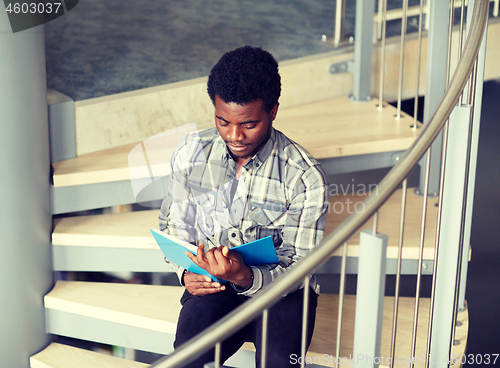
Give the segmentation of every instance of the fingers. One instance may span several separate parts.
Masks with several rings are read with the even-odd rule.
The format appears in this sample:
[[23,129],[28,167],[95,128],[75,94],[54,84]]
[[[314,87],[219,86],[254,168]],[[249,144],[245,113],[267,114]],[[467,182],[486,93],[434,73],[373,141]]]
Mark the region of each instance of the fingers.
[[187,271],[184,276],[185,283],[186,282],[207,282],[212,282],[212,279],[210,277],[203,275]]
[[234,251],[230,251],[228,247],[226,246],[224,246],[222,250],[222,255],[231,262],[236,262],[240,264],[243,264],[243,259],[242,259],[240,254]]
[[208,250],[205,254],[205,259],[207,263],[213,267],[217,267],[219,262],[218,263],[218,259],[216,256],[220,251],[219,252],[219,247],[215,247],[217,248],[212,248]]
[[232,275],[240,270],[243,265],[241,257],[238,253],[230,251],[228,247],[225,246],[216,248],[213,252],[213,255],[207,255],[207,259],[213,267],[212,270],[217,273],[215,275],[222,278],[226,279]]
[[229,260],[226,255],[228,251],[224,252],[224,249],[228,249],[228,248],[224,246],[225,247],[219,247],[213,250],[212,257],[214,258],[214,262],[223,267],[227,267],[229,262]]
[[227,246],[214,247],[205,252],[203,244],[198,247],[196,256],[189,252],[185,254],[196,264],[212,275],[213,275],[228,281],[239,280],[241,271],[246,267],[240,255],[236,252],[230,251]]
[[195,295],[199,296],[217,293],[222,291],[225,290],[225,286],[222,286],[218,288],[211,288],[201,287],[197,285],[188,285],[190,286],[186,286],[187,291],[193,295]]
[[204,250],[204,245],[202,242],[198,247],[196,258],[198,262],[198,265],[202,266],[201,265],[206,263],[206,258]]
[[190,251],[186,251],[185,253],[187,256],[189,258],[196,264],[199,266],[201,265],[199,264],[197,256],[192,254]]
[[[226,263],[232,261],[230,260],[239,261],[239,260],[240,255],[236,252],[230,251],[228,247],[226,246],[222,246],[215,248],[213,248],[209,251],[213,251],[213,256],[215,260],[219,263]],[[207,260],[208,258],[208,251],[207,253]]]
[[227,247],[223,246],[212,248],[206,252],[204,252],[204,246],[202,243],[198,248],[196,256],[190,252],[186,252],[186,255],[195,263],[202,268],[210,272],[210,270],[214,268],[218,268],[220,265],[227,266],[228,260],[225,254],[228,254],[229,251]]
[[197,254],[194,256],[191,252],[187,251],[185,253],[194,263],[201,267],[205,269],[208,265],[208,263],[205,256],[204,249],[204,245],[203,243],[198,246]]
[[213,282],[210,277],[189,272],[186,272],[184,279],[184,283],[187,290],[193,295],[204,295],[216,293],[225,290],[225,286],[217,282]]

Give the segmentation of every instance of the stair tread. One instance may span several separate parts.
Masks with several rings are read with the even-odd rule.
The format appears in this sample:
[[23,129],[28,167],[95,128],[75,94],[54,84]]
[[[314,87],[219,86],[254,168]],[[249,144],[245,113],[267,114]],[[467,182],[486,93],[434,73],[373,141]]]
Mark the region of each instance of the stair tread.
[[[142,142],[138,142],[78,156],[75,158],[53,163],[54,172],[53,179],[55,187],[92,184],[146,178],[151,180],[151,173],[157,178],[170,174],[170,158],[175,148],[181,139],[189,133],[195,130],[195,124],[187,124],[156,135]],[[131,166],[134,170],[131,175]]]
[[[408,126],[413,122],[408,118],[398,122],[394,117],[396,109],[390,105],[378,111],[374,101],[364,103],[351,101],[346,97],[321,101],[281,110],[274,124],[276,128],[305,147],[315,158],[325,158],[375,153],[408,149],[419,133]],[[72,159],[53,163],[54,171],[53,181],[55,187],[121,181],[130,179],[128,156],[132,149],[141,143],[136,143],[82,155]],[[174,144],[162,148],[163,176],[168,174],[168,162],[175,146]],[[134,178],[150,178],[150,172],[146,169],[139,174],[134,174]],[[181,127],[176,142],[186,134]]]
[[409,148],[421,131],[409,128],[414,121],[410,118],[395,120],[396,108],[388,104],[382,109],[377,109],[375,101],[365,102],[352,101],[347,97],[340,97],[307,104],[279,111],[274,126],[290,138],[303,146],[317,159],[403,150]]
[[80,315],[122,324],[171,334],[175,334],[177,319],[181,307],[180,299],[184,291],[184,287],[134,284],[86,282],[58,281],[55,286],[44,298],[44,303],[46,308]]
[[[125,213],[83,216],[62,218],[56,219],[52,239],[53,245],[68,246],[107,247],[143,249],[159,249],[149,230],[158,227],[158,209]],[[414,194],[412,189],[408,189],[402,259],[418,259],[420,239],[422,207],[423,197]],[[389,199],[379,211],[378,231],[388,235],[388,243],[387,258],[397,258],[398,248],[401,198],[402,191],[398,189]],[[354,195],[349,187],[341,189],[350,193],[330,196],[330,205],[325,234],[331,233],[348,215],[356,210],[360,211],[363,207],[359,203],[365,199],[365,194],[356,195],[358,188],[354,187]],[[423,259],[434,259],[435,236],[438,208],[433,205],[437,202],[437,198],[430,198],[428,204]],[[348,256],[359,257],[359,231],[349,240]],[[362,229],[372,228],[371,219]],[[334,254],[340,256],[343,251],[340,249]]]
[[33,368],[140,368],[150,366],[147,364],[141,363],[108,355],[57,343],[51,343],[47,348],[30,358],[30,367]]
[[[307,355],[318,360],[311,363],[325,363],[325,354],[329,357],[328,364],[321,364],[326,366],[335,367],[334,361],[331,357],[335,357],[339,295],[321,294],[318,301],[317,314],[314,335]],[[412,338],[415,298],[411,297],[399,297],[398,321],[395,357],[395,364],[398,358],[402,359],[401,363],[406,359],[411,356]],[[340,357],[353,357],[354,330],[356,295],[345,295],[344,299]],[[430,305],[430,298],[420,298],[419,306],[415,358],[423,358],[423,365],[416,362],[415,367],[425,367],[426,345],[428,331],[428,324]],[[394,297],[385,295],[382,328],[382,335],[380,349],[380,357],[385,357],[385,361],[380,361],[381,366],[390,366],[386,358],[391,356],[391,349],[392,327],[394,311]],[[461,343],[452,347],[452,355],[460,356],[465,353],[468,331],[469,316],[467,310],[457,314],[457,321],[462,322],[461,326],[457,327],[455,333],[455,339]],[[350,366],[349,359],[344,360],[342,366]],[[396,364],[396,366],[404,366],[401,364]]]
[[52,236],[52,242],[54,245],[77,246],[110,247],[152,249],[159,249],[156,242],[151,234],[150,229],[154,228],[158,228],[158,210],[147,210],[124,213],[95,215],[59,218],[55,220],[55,227]]
[[[177,287],[146,285],[78,282],[63,282],[59,281],[55,287],[45,298],[46,307],[71,313],[84,315],[93,318],[131,325],[136,327],[174,334],[177,317],[181,307],[179,301],[184,288]],[[309,356],[319,359],[325,354],[334,356],[336,343],[336,332],[338,309],[338,295],[321,294],[319,298],[314,336],[309,351]],[[415,298],[400,296],[398,314],[398,334],[396,356],[406,357],[410,356]],[[344,302],[340,356],[347,357],[353,352],[354,323],[356,295],[346,295]],[[420,298],[416,357],[424,357],[427,334],[430,298]],[[381,355],[389,356],[393,314],[394,298],[386,296],[384,304],[383,331],[381,346]],[[454,349],[464,349],[468,330],[468,312],[461,312],[457,317],[462,323],[455,333],[455,338],[462,343]],[[252,344],[245,344],[244,348],[254,350]]]
[[[406,200],[405,223],[402,254],[402,259],[419,259],[423,201],[423,197],[415,194],[412,188],[408,188]],[[395,191],[378,211],[378,221],[377,232],[388,235],[387,258],[398,258],[398,243],[399,243],[402,189]],[[329,233],[342,223],[350,214],[356,211],[361,211],[365,208],[360,204],[367,196],[366,191],[359,195],[355,193],[360,189],[355,186],[354,195],[348,187],[350,194],[330,196],[330,207],[325,230],[325,234]],[[428,198],[424,244],[423,259],[434,259],[435,240],[438,209],[435,205],[439,200],[435,198]],[[348,257],[359,257],[359,231],[348,241]],[[373,219],[370,219],[366,224],[362,226],[361,230],[373,228]],[[338,256],[343,255],[340,247],[334,254]],[[376,189],[372,193],[376,195]]]

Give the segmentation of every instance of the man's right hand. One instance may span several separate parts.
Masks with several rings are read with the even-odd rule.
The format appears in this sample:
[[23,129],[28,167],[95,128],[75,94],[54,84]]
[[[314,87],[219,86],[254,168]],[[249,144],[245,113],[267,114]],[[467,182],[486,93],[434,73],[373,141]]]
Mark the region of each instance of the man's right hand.
[[216,293],[225,290],[225,286],[217,282],[213,282],[212,279],[207,276],[202,275],[186,271],[183,278],[184,284],[189,293],[193,295],[204,295]]

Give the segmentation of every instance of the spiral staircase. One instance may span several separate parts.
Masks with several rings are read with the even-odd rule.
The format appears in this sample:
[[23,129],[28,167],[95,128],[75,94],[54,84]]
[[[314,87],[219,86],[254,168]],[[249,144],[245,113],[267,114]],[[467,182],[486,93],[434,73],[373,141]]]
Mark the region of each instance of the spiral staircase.
[[[274,126],[299,143],[320,160],[330,176],[396,165],[382,182],[373,187],[357,186],[352,182],[336,188],[331,197],[324,242],[310,259],[252,301],[246,310],[239,310],[202,336],[197,343],[173,353],[173,342],[183,289],[172,276],[170,285],[139,284],[126,282],[73,281],[70,276],[76,272],[132,273],[137,272],[173,274],[148,230],[157,226],[159,190],[142,191],[140,199],[132,181],[144,189],[153,184],[160,174],[149,170],[131,174],[129,153],[141,146],[150,158],[159,153],[144,148],[151,136],[173,129],[196,120],[198,129],[212,125],[212,106],[204,90],[206,77],[74,103],[61,93],[49,90],[48,101],[53,127],[58,117],[74,114],[75,126],[51,134],[52,171],[50,188],[53,223],[51,242],[52,269],[59,278],[43,299],[46,332],[51,335],[150,352],[168,356],[151,367],[180,367],[184,360],[202,350],[212,347],[244,318],[255,318],[273,303],[278,295],[314,271],[326,284],[363,272],[359,266],[363,248],[362,229],[373,229],[373,234],[387,234],[384,275],[435,275],[437,268],[436,248],[442,224],[443,198],[418,195],[403,184],[447,119],[468,78],[479,50],[487,1],[478,2],[469,34],[472,40],[462,57],[461,72],[451,83],[428,128],[388,103],[380,107],[376,101],[360,102],[348,98],[352,88],[352,74],[347,70],[337,73],[324,72],[332,65],[343,65],[354,58],[353,48],[279,63],[284,86],[280,110]],[[379,356],[399,358],[427,356],[435,303],[433,298],[381,296],[379,313],[382,323],[377,340],[380,345]],[[360,295],[344,295],[342,283],[338,293],[336,285],[325,284],[319,299],[315,333],[307,355],[312,366],[336,366],[335,357],[347,358],[339,366],[353,366],[349,358],[356,350],[355,324]],[[143,367],[147,364],[53,341],[29,359],[32,368]],[[452,312],[456,327],[446,342],[457,357],[466,352],[468,324],[467,308],[459,312]],[[234,367],[252,367],[255,353],[252,344],[245,344],[241,350],[225,364]],[[399,50],[389,44],[386,55],[387,71],[398,67]],[[386,101],[397,94],[395,72],[386,75]],[[486,58],[486,79],[500,74],[493,57]],[[488,29],[488,41],[497,39],[500,23],[491,23]],[[415,87],[415,81],[406,83],[401,95],[406,99]],[[172,120],[159,120],[144,129],[143,123],[168,113]],[[201,111],[195,116],[181,116],[185,109]],[[160,155],[172,155],[173,146],[161,148]],[[375,46],[372,60],[378,60],[382,48]],[[406,211],[402,221],[404,235],[399,227],[402,204]],[[395,338],[393,321],[397,321],[398,334]],[[405,78],[410,81],[413,71],[406,71]],[[494,55],[499,47],[487,45]],[[414,57],[410,54],[405,56],[408,65]],[[374,66],[374,79],[381,76]],[[395,299],[399,310],[394,318]],[[425,366],[425,359],[415,365]],[[457,359],[451,366],[461,366]]]

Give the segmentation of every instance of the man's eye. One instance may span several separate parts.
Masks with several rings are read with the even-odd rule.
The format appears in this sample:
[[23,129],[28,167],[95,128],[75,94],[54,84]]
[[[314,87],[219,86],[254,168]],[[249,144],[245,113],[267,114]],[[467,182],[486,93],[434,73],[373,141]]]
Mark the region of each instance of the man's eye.
[[224,127],[228,125],[228,123],[222,120],[219,120],[219,124],[220,126],[224,126]]
[[246,124],[243,126],[247,129],[251,129],[255,128],[256,124]]

